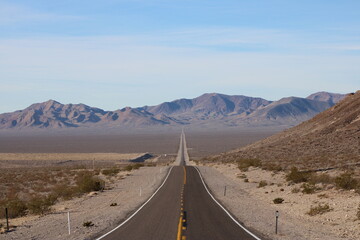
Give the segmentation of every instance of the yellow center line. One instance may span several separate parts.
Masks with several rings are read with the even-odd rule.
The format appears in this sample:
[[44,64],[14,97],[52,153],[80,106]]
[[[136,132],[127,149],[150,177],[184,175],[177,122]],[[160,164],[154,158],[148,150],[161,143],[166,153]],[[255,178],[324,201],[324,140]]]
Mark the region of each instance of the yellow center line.
[[184,184],[186,184],[186,171],[185,166],[183,167],[184,171]]
[[187,229],[183,227],[183,224],[186,220],[187,219],[183,219],[184,214],[183,213],[184,209],[183,207],[184,203],[183,196],[184,186],[186,183],[186,170],[185,166],[183,166],[184,174],[184,179],[183,183],[184,185],[182,186],[181,199],[180,216],[178,227],[177,240],[184,240],[187,238],[184,236],[182,236],[182,230],[183,230]]
[[182,215],[179,220],[178,228],[177,239],[177,240],[181,240],[182,234]]

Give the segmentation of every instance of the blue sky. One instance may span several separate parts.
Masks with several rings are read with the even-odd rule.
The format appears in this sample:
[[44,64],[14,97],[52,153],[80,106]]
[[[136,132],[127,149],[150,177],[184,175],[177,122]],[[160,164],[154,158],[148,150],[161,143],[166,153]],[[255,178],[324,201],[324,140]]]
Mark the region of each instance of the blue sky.
[[54,99],[63,103],[83,103],[109,110],[130,106],[152,105],[180,98],[192,98],[207,92],[215,92],[262,97],[272,101],[285,96],[305,96],[320,90],[344,93],[360,89],[360,1],[334,0],[299,1],[293,0],[235,0],[212,1],[196,0],[118,0],[87,1],[73,0],[51,1],[47,0],[7,1],[0,0],[0,103],[0,112],[8,112],[24,108],[32,103]]

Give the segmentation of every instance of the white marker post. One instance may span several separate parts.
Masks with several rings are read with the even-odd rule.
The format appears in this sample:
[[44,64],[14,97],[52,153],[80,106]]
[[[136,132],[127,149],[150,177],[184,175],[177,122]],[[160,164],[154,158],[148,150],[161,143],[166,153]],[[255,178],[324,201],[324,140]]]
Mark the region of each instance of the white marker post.
[[71,234],[71,230],[70,219],[70,212],[68,212],[68,230],[69,236]]

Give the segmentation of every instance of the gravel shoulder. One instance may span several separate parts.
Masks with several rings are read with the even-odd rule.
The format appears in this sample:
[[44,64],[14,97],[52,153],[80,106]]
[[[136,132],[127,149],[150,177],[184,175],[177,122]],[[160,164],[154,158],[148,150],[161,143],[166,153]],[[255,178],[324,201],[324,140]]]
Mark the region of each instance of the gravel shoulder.
[[[117,225],[127,216],[149,198],[154,191],[158,188],[168,172],[168,167],[143,167],[138,170],[130,172],[123,172],[119,173],[118,180],[111,185],[110,189],[99,193],[91,193],[85,196],[67,201],[60,202],[53,206],[53,211],[47,215],[41,216],[32,216],[11,220],[10,224],[18,226],[15,231],[5,234],[0,234],[0,239],[35,239],[39,240],[46,239],[94,239],[96,235],[111,229]],[[67,215],[70,211],[71,227],[71,235],[68,234],[68,228]],[[90,221],[95,225],[91,227],[84,227],[82,223]],[[110,206],[111,203],[117,203],[117,206]]]
[[[308,239],[323,239],[332,240],[347,239],[356,240],[360,235],[360,221],[356,219],[355,215],[360,201],[359,195],[350,191],[341,191],[333,189],[322,190],[321,192],[312,194],[292,193],[292,189],[297,186],[288,186],[285,181],[283,173],[273,174],[269,171],[265,171],[260,169],[251,169],[247,172],[242,172],[233,164],[224,165],[220,165],[200,166],[199,168],[207,184],[217,199],[221,201],[226,208],[249,229],[255,232],[260,232],[265,239],[297,240]],[[321,203],[325,203],[329,204],[333,211],[321,215],[311,216],[306,214],[312,206]],[[280,213],[278,234],[275,236],[275,212],[277,209]],[[274,204],[272,200],[278,197],[284,198],[284,203],[280,204]],[[269,185],[261,188],[257,188],[261,180],[267,181]],[[243,175],[244,173],[249,182],[244,182]],[[224,189],[226,185],[226,196],[224,196]]]

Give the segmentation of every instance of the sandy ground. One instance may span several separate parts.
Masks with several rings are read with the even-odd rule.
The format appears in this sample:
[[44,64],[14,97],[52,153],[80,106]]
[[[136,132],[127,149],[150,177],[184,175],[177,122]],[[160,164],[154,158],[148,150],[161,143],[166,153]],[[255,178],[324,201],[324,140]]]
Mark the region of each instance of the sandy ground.
[[[120,223],[125,217],[149,198],[163,180],[168,171],[168,167],[143,167],[136,171],[119,173],[119,180],[114,183],[110,189],[96,195],[92,194],[79,198],[68,201],[61,202],[55,205],[53,212],[44,216],[31,216],[10,221],[11,225],[18,225],[15,231],[5,234],[0,234],[0,239],[53,239],[92,239],[94,235],[100,232],[105,232]],[[71,235],[68,234],[67,212],[70,212],[71,224]],[[82,225],[87,221],[91,221],[95,226],[87,228]],[[110,207],[110,203],[117,203],[117,206]]]
[[[359,195],[351,191],[341,191],[334,189],[323,190],[313,194],[293,193],[290,191],[295,187],[300,187],[300,184],[289,186],[285,183],[284,177],[284,173],[279,173],[273,176],[272,172],[257,169],[251,169],[247,172],[242,172],[233,165],[223,165],[201,166],[199,168],[207,184],[218,199],[242,222],[250,229],[262,233],[265,238],[274,239],[287,239],[291,240],[316,239],[336,240],[343,239],[360,239],[360,220],[356,220],[356,216],[357,208],[360,203],[360,199]],[[322,215],[310,216],[306,214],[311,207],[320,203],[327,203],[334,210]],[[277,209],[280,213],[278,234],[275,236],[275,212]],[[275,205],[272,200],[278,197],[285,198],[284,203]],[[262,180],[268,181],[269,185],[258,189],[258,183]],[[239,177],[244,174],[250,180],[247,184],[244,179]],[[224,189],[226,185],[226,196],[224,196]]]

